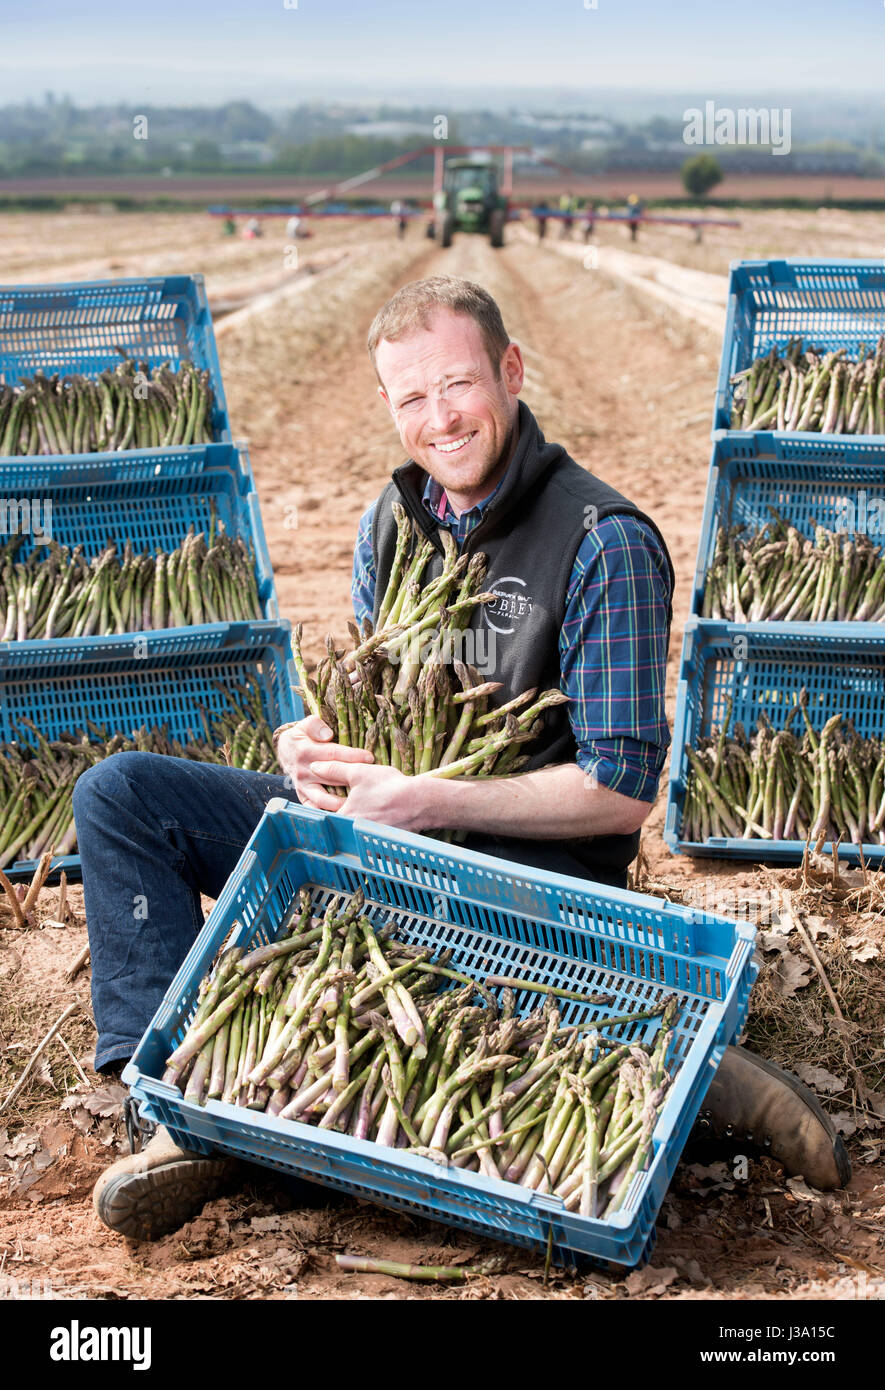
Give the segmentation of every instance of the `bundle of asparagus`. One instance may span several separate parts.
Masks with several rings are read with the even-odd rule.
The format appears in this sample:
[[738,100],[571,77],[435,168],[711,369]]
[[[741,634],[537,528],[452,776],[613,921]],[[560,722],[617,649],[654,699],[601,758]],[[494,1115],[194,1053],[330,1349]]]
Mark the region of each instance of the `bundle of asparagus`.
[[54,541],[33,550],[26,561],[15,563],[15,554],[24,537],[14,536],[0,551],[0,615],[6,615],[0,641],[116,634],[198,624],[262,618],[252,550],[241,538],[230,538],[221,522],[215,535],[214,522],[208,540],[191,525],[184,541],[175,550],[136,553],[128,540],[121,557],[113,541],[88,562],[80,545],[72,551]]
[[301,626],[294,633],[295,662],[306,707],[329,726],[337,744],[369,750],[379,764],[392,766],[410,775],[429,772],[445,777],[516,773],[528,759],[519,749],[541,732],[543,711],[568,699],[559,689],[526,691],[497,708],[488,708],[490,697],[501,688],[501,682],[485,681],[476,667],[453,658],[451,664],[462,689],[454,690],[448,660],[458,646],[458,636],[476,605],[495,601],[495,594],[481,592],[488,557],[459,555],[454,540],[446,529],[439,531],[445,557],[440,577],[421,583],[435,547],[415,531],[404,507],[394,504],[398,537],[393,567],[374,630],[367,621],[360,632],[355,623],[348,624],[354,646],[348,651],[338,650],[331,636],[326,639],[327,654],[310,677],[301,650]]
[[782,356],[774,345],[768,353],[755,359],[749,367],[732,376],[733,398],[730,428],[745,430],[769,429],[854,434],[885,434],[885,337],[881,337],[874,353],[869,353],[866,344],[860,344],[856,361],[849,360],[845,348],[828,352],[804,351],[802,338],[790,339]]
[[263,714],[259,687],[252,681],[233,687],[233,694],[218,683],[215,687],[227,702],[226,712],[211,720],[203,706],[198,711],[203,736],[180,741],[170,736],[167,727],[137,729],[130,735],[112,734],[87,719],[85,728],[48,740],[29,718],[20,720],[21,728],[31,733],[34,742],[19,740],[0,743],[0,870],[17,860],[37,859],[48,848],[62,855],[76,852],[76,835],[72,811],[73,786],[82,771],[116,752],[145,751],[261,771],[278,772],[270,728]]
[[187,359],[174,372],[172,361],[153,369],[146,361],[138,364],[119,349],[124,360],[113,370],[107,368],[95,380],[79,374],[47,377],[41,369],[15,386],[0,386],[0,455],[50,455],[178,446],[211,442],[213,394],[208,371],[200,371]]
[[[733,702],[727,704],[726,716],[718,734],[702,741],[696,749],[685,748],[691,767],[686,786],[682,833],[684,840],[700,842],[712,837],[817,840],[837,841],[840,837],[855,843],[885,843],[885,738],[862,738],[840,713],[829,718],[818,735],[807,713],[808,695],[804,687],[782,730],[776,732],[763,714],[749,739],[740,723],[729,738]],[[801,738],[790,727],[800,710],[806,727]]]
[[814,542],[804,536],[773,508],[768,508],[772,521],[744,538],[745,527],[722,528],[717,535],[715,553],[705,579],[703,617],[733,621],[881,621],[885,616],[885,551],[860,534],[848,535],[816,525]]
[[[449,1161],[456,1166],[562,1196],[568,1210],[604,1217],[618,1210],[650,1154],[652,1133],[671,1078],[665,1068],[678,1006],[675,994],[642,1012],[562,1027],[556,996],[602,1007],[612,999],[492,977],[484,984],[452,968],[450,951],[431,958],[430,950],[411,945],[370,921],[361,889],[346,902],[333,896],[320,920],[312,914],[311,892],[302,888],[289,925],[277,941],[244,952],[237,947],[222,951],[201,983],[196,1013],[182,1040],[169,1057],[163,1079],[199,1105],[214,1099]],[[597,1031],[660,1016],[656,1038],[650,1046],[619,1044]],[[546,992],[545,1006],[518,1019],[514,1012],[514,988]],[[502,986],[499,1002],[489,987]]]

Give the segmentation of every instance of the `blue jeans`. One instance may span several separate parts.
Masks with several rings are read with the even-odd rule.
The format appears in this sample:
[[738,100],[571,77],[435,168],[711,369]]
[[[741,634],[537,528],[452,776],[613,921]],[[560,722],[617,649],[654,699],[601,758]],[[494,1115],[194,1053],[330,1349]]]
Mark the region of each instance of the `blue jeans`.
[[[271,798],[297,799],[283,777],[141,752],[115,754],[81,774],[74,791],[74,810],[83,874],[85,904],[92,965],[92,1000],[97,1031],[96,1070],[129,1059],[150,1022],[171,981],[203,925],[200,894],[217,899]],[[470,849],[572,876],[587,877],[587,869],[554,843],[470,833],[464,844]],[[625,887],[626,876],[614,871],[607,881],[614,886]]]

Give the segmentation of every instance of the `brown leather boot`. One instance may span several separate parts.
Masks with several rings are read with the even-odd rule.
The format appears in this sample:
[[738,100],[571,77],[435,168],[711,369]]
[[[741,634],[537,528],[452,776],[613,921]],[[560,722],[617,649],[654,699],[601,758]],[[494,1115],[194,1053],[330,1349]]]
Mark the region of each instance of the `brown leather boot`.
[[794,1075],[739,1046],[729,1046],[702,1105],[701,1112],[688,1140],[691,1148],[709,1143],[736,1153],[750,1151],[767,1154],[781,1162],[790,1176],[802,1176],[808,1184],[819,1190],[846,1187],[851,1178],[851,1166],[844,1144],[813,1092]]
[[180,1148],[166,1129],[160,1126],[141,1152],[126,1156],[109,1167],[98,1179],[93,1192],[93,1205],[101,1221],[112,1230],[132,1239],[155,1240],[178,1228],[199,1212],[205,1202],[217,1195],[236,1172],[238,1165],[234,1159],[208,1157]]

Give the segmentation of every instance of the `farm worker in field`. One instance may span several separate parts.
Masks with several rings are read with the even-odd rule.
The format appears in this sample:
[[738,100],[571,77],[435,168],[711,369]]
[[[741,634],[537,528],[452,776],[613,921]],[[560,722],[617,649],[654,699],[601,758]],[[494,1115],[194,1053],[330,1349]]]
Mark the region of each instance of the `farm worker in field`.
[[539,243],[543,240],[546,234],[548,218],[550,210],[545,202],[535,210],[537,225],[537,234]]
[[293,242],[298,238],[301,220],[298,215],[292,215],[287,220],[285,228],[285,237],[287,241]]
[[247,239],[254,239],[259,238],[263,235],[260,222],[257,217],[251,217],[245,224],[243,232],[243,237]]
[[590,241],[594,233],[596,214],[593,202],[589,202],[584,213],[584,226],[583,230],[585,243]]
[[636,241],[641,218],[643,214],[644,208],[642,203],[637,195],[630,194],[627,201],[628,209],[628,223],[630,230],[631,241]]
[[[660,780],[670,739],[664,697],[674,575],[664,539],[650,516],[546,438],[520,395],[524,378],[523,353],[505,329],[498,306],[481,286],[449,276],[405,284],[375,316],[367,342],[381,397],[408,457],[358,523],[350,591],[356,620],[375,619],[393,565],[397,530],[394,507],[401,504],[441,556],[444,529],[462,553],[483,552],[489,559],[484,585],[496,598],[477,610],[468,629],[501,704],[528,688],[560,687],[569,700],[550,710],[524,770],[508,779],[410,777],[359,748],[337,746],[322,719],[310,716],[279,732],[280,776],[140,752],[119,753],[88,769],[75,784],[74,803],[90,941],[99,1070],[117,1070],[130,1057],[202,924],[200,895],[219,896],[268,802],[274,797],[416,833],[448,828],[461,832],[469,849],[515,863],[623,888]],[[845,1183],[849,1170],[841,1143],[809,1091],[799,1081],[740,1048],[728,1048],[707,1098],[705,1122],[713,1136],[736,1135],[741,1153],[758,1144],[818,1188]],[[95,1185],[94,1204],[104,1224],[128,1236],[153,1239],[183,1223],[230,1177],[231,1161],[182,1150],[162,1127],[142,1150],[116,1162]]]
[[407,227],[406,206],[398,200],[394,200],[391,204],[390,209],[392,216],[397,220],[397,225],[398,239],[403,240]]
[[223,222],[222,231],[223,235],[227,237],[235,235],[236,228],[235,219],[231,216],[227,216]]
[[562,217],[560,232],[560,239],[571,238],[575,208],[575,199],[570,191],[560,197],[559,206]]

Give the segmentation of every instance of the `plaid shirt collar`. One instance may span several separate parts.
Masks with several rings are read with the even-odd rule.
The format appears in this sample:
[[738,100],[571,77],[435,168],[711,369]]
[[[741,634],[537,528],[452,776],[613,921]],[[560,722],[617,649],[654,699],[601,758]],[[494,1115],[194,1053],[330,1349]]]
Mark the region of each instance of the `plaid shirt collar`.
[[450,527],[457,542],[460,543],[479,523],[485,511],[500,490],[504,479],[502,478],[491,493],[474,506],[462,513],[460,517],[456,517],[443,487],[429,476],[423,492],[423,502],[427,510],[434,520]]

